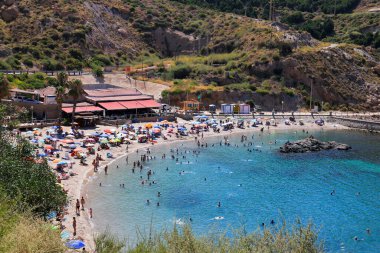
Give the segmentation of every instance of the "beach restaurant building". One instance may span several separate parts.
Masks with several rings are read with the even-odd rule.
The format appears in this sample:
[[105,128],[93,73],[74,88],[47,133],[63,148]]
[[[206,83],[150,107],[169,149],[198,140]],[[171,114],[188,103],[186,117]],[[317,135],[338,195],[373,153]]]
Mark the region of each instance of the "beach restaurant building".
[[[142,94],[138,89],[123,88],[107,84],[99,85],[95,84],[93,85],[84,85],[85,94],[83,100],[85,101],[76,108],[76,112],[92,112],[97,113],[101,112],[103,116],[115,116],[138,115],[154,112],[152,110],[160,107],[160,104],[154,100],[152,96]],[[64,113],[71,113],[73,109],[72,105],[68,106],[63,108]]]

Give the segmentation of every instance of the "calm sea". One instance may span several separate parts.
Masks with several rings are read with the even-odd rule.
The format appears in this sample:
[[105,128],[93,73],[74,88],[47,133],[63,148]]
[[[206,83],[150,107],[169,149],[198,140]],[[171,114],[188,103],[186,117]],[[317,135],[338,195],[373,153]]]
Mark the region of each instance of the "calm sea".
[[[144,151],[128,155],[129,165],[123,158],[110,166],[109,176],[102,174],[94,178],[86,190],[89,199],[88,206],[93,208],[94,215],[93,222],[97,231],[104,231],[106,228],[133,243],[140,233],[146,236],[151,229],[172,228],[174,223],[179,225],[190,221],[195,232],[199,234],[205,234],[212,230],[228,231],[232,228],[239,228],[243,226],[249,231],[255,231],[263,222],[269,227],[272,219],[279,223],[284,219],[289,224],[299,218],[305,223],[311,220],[316,226],[328,252],[379,252],[380,246],[380,136],[361,132],[345,131],[317,131],[308,133],[324,141],[333,140],[351,145],[354,149],[350,151],[327,151],[303,154],[282,154],[278,152],[278,147],[287,141],[305,138],[307,134],[299,131],[248,134],[248,142],[253,142],[252,146],[244,147],[239,134],[229,136],[230,146],[220,145],[221,137],[207,139],[208,148],[198,148],[195,141],[171,144],[151,150],[156,159],[147,162],[142,172],[137,168],[132,174],[132,165]],[[149,169],[155,173],[150,179],[156,183],[142,185],[140,177],[146,178]],[[170,149],[174,149],[174,155],[180,160],[171,159]],[[197,156],[192,151],[201,151]],[[126,188],[121,188],[119,184],[124,184]],[[146,205],[149,198],[151,205]],[[161,158],[165,152],[166,159]],[[330,195],[334,189],[336,194]],[[372,232],[367,233],[367,227]],[[359,240],[353,240],[356,235]]]

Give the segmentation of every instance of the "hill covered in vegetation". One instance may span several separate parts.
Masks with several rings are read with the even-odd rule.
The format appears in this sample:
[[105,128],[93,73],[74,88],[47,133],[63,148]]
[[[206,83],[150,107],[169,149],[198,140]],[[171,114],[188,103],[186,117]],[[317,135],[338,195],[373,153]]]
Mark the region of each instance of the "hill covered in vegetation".
[[316,0],[272,0],[272,13],[271,8],[270,1],[266,0],[223,0],[219,1],[213,0],[174,0],[179,2],[212,8],[226,12],[230,12],[255,18],[270,19],[285,23],[300,31],[308,31],[315,39],[324,39],[327,41],[353,43],[360,45],[371,46],[376,48],[380,48],[380,12],[371,12],[369,8],[374,6],[379,8],[380,4],[375,0],[338,0],[334,1]]
[[[316,13],[301,12],[303,18],[308,15],[322,15],[312,19],[310,27],[320,26],[311,33],[297,29],[297,12],[288,13],[296,16],[290,19],[296,25],[284,25],[283,23],[259,19],[218,11],[212,8],[208,8],[166,0],[111,0],[106,2],[98,0],[77,1],[71,0],[53,0],[49,1],[29,0],[15,1],[9,8],[16,8],[18,13],[13,19],[0,22],[0,69],[78,70],[89,68],[96,70],[106,66],[122,67],[129,64],[138,68],[142,66],[155,66],[145,77],[168,84],[170,88],[165,94],[179,95],[187,92],[208,95],[213,92],[227,93],[233,91],[274,96],[293,96],[300,97],[304,104],[308,104],[308,98],[313,85],[313,100],[319,104],[323,101],[327,109],[333,108],[348,109],[376,109],[380,98],[379,85],[380,81],[379,52],[373,45],[373,38],[363,37],[369,47],[360,46],[353,44],[336,44],[333,36],[327,36],[332,25],[336,30],[338,19],[342,25],[339,29],[345,33],[341,40],[347,43],[352,41],[353,35],[359,41],[363,39],[362,35],[343,24],[354,24],[368,22],[374,23],[377,19],[376,12],[372,21],[368,21],[366,14],[360,13],[338,15],[357,15],[355,21],[349,16],[339,16],[331,22],[324,22],[323,10],[319,8]],[[322,42],[312,37],[324,37]],[[284,9],[290,9],[289,5],[284,5]]]

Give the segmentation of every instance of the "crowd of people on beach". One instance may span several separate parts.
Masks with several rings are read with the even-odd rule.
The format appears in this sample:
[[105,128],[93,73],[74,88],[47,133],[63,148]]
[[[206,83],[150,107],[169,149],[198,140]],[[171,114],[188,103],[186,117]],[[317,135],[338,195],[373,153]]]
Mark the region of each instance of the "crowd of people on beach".
[[[236,122],[221,120],[218,122],[189,124],[186,128],[185,123],[177,124],[166,122],[131,125],[124,125],[115,129],[105,129],[90,133],[87,129],[80,131],[77,126],[72,126],[70,130],[64,131],[62,127],[58,126],[46,130],[36,129],[26,135],[32,143],[43,149],[36,150],[36,158],[40,159],[45,158],[52,166],[57,176],[58,183],[63,183],[78,174],[72,169],[78,167],[73,159],[79,159],[79,165],[88,167],[87,160],[93,155],[91,166],[93,173],[99,173],[103,170],[105,175],[109,175],[109,161],[115,158],[112,153],[115,148],[119,150],[124,146],[122,153],[128,155],[125,159],[133,174],[140,173],[139,182],[140,186],[148,186],[160,184],[155,178],[156,171],[150,168],[146,169],[146,165],[157,158],[152,152],[150,145],[154,145],[160,137],[163,141],[172,140],[194,140],[195,148],[191,150],[183,150],[179,148],[172,148],[169,153],[160,153],[161,159],[172,159],[176,164],[191,163],[187,156],[191,155],[197,157],[205,149],[218,146],[224,146],[233,148],[244,147],[247,152],[261,152],[261,149],[254,145],[259,140],[254,140],[255,133],[250,138],[245,133],[241,137],[241,144],[231,144],[228,136],[224,136],[222,140],[216,143],[207,143],[205,136],[212,132],[216,134],[220,133],[221,128],[231,134],[234,128],[244,129],[254,127],[251,121]],[[89,207],[85,208],[86,199],[82,196],[74,201],[75,216],[72,217],[72,229],[74,238],[82,238],[77,233],[77,219],[81,216],[81,212],[85,212],[90,219],[93,217],[93,209]],[[56,218],[60,222],[62,231],[67,229],[62,223],[70,212],[66,206],[59,211]],[[131,163],[129,160],[129,150],[132,145],[139,157]],[[160,207],[161,192],[157,192],[155,206]],[[146,199],[146,204],[151,206],[153,199]],[[263,128],[256,134],[259,138],[263,134]],[[277,144],[277,139],[273,142],[268,143],[270,147]],[[121,182],[118,187],[125,188],[125,183]],[[223,207],[220,201],[215,205],[219,208]],[[179,171],[179,175],[183,175],[186,171]],[[261,142],[262,147],[265,142]],[[100,181],[99,186],[103,186]],[[140,144],[136,150],[137,144]]]

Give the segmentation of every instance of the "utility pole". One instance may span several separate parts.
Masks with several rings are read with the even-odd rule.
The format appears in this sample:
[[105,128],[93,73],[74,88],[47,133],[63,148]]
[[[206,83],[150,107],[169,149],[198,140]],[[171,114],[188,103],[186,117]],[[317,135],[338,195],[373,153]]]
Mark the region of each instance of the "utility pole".
[[310,112],[312,109],[312,103],[313,89],[313,79],[311,79],[311,85],[310,100]]
[[273,19],[273,0],[270,0],[269,13],[269,20],[272,21]]

